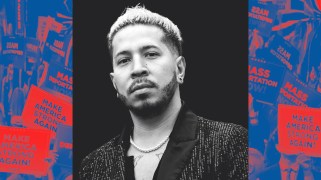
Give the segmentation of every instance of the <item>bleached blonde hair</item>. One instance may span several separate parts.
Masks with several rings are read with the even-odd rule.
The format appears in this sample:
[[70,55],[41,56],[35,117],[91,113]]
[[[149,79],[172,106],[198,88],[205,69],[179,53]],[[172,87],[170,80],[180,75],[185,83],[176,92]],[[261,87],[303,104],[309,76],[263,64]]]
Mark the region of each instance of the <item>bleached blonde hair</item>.
[[129,25],[142,24],[149,25],[153,25],[158,27],[162,29],[165,35],[164,40],[166,42],[179,54],[177,55],[182,55],[182,46],[183,40],[181,36],[181,33],[177,26],[172,21],[165,17],[159,14],[152,12],[148,10],[143,6],[138,5],[134,7],[128,7],[122,14],[115,22],[111,27],[109,32],[107,36],[108,43],[108,47],[111,55],[112,55],[112,42],[115,35],[115,34],[123,28]]

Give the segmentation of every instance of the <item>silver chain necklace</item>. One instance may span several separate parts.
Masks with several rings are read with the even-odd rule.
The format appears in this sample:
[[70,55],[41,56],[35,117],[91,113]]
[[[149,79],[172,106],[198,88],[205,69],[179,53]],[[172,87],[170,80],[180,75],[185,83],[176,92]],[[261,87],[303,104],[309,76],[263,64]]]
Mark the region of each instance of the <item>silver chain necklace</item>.
[[169,136],[167,136],[165,140],[164,140],[154,147],[149,149],[144,149],[137,146],[134,142],[132,138],[132,136],[130,136],[130,142],[137,150],[141,152],[146,153],[152,152],[157,150],[161,147],[169,140]]

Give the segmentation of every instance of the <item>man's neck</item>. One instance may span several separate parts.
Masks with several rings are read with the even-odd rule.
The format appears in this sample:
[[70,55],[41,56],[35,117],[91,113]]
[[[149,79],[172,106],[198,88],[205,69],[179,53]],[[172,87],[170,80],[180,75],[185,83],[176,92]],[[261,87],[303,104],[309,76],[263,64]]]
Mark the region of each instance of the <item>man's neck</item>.
[[136,144],[141,146],[142,147],[147,148],[155,146],[157,144],[164,139],[170,134],[172,130],[180,110],[182,105],[181,101],[179,96],[173,96],[172,100],[164,110],[164,111],[153,117],[146,118],[135,116],[135,114],[131,113],[131,115],[134,125],[133,138]]

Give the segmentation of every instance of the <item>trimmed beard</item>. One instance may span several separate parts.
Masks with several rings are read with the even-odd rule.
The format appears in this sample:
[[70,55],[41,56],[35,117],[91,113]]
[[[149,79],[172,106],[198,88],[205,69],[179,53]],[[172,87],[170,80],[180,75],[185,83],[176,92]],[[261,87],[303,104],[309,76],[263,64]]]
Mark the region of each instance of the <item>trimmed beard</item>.
[[119,96],[119,98],[130,111],[137,116],[146,118],[153,117],[163,112],[171,101],[178,85],[178,83],[176,80],[176,76],[175,71],[171,80],[165,87],[161,89],[161,97],[158,98],[155,102],[151,102],[147,99],[142,99],[142,105],[138,107],[134,106],[128,102],[126,97],[118,92]]

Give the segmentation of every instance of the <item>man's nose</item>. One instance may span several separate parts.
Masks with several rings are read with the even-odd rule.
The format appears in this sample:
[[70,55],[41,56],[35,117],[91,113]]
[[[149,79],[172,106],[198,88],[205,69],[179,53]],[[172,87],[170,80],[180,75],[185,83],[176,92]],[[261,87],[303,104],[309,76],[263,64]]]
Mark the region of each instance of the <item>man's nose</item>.
[[132,71],[131,76],[133,79],[138,77],[147,76],[149,72],[145,62],[143,58],[139,57],[134,57],[133,60],[133,67]]

